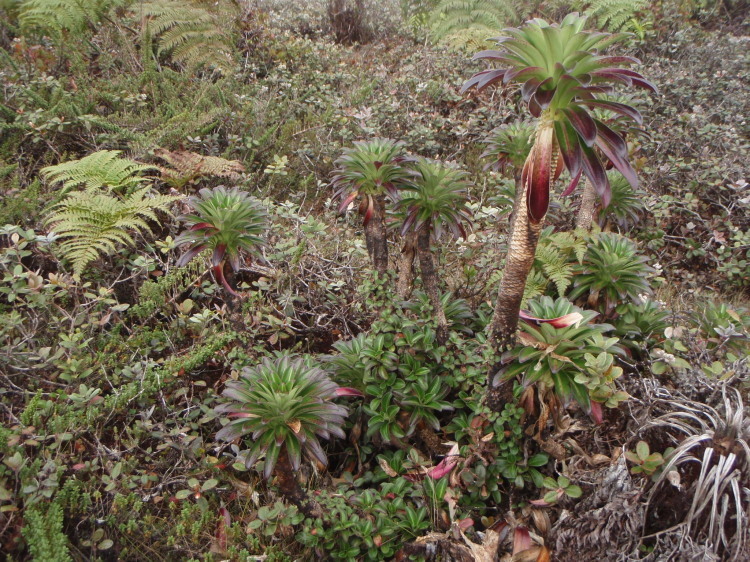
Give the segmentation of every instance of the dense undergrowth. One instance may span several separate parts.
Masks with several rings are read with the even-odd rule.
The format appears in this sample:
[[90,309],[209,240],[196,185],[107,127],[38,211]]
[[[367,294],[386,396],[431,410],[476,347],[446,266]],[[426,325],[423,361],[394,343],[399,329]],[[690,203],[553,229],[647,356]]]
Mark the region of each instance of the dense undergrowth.
[[[641,110],[645,135],[627,133],[631,161],[642,183],[636,190],[611,170],[612,204],[594,209],[594,228],[575,228],[580,198],[559,196],[567,184],[556,186],[523,297],[523,318],[513,345],[496,346],[490,328],[507,249],[509,220],[534,124],[513,125],[524,106],[511,91],[459,92],[466,78],[485,67],[468,56],[482,47],[486,17],[467,22],[456,2],[283,2],[170,2],[0,0],[0,432],[0,549],[8,560],[495,560],[628,560],[747,559],[750,555],[750,430],[744,416],[748,395],[750,236],[748,38],[742,2],[580,3],[473,3],[511,26],[538,15],[554,21],[573,9],[589,13],[589,25],[634,33],[620,50],[643,61],[639,68],[660,90],[621,100]],[[489,374],[505,391],[503,407],[491,409],[484,401]],[[389,182],[401,204],[387,199],[381,184]]]

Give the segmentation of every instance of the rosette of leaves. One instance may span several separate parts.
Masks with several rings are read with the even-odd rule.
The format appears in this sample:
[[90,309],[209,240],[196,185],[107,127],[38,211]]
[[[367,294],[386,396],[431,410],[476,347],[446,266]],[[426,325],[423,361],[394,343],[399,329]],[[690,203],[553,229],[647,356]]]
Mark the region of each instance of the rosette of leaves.
[[333,436],[344,438],[342,427],[348,410],[332,401],[339,395],[339,388],[321,368],[308,366],[302,358],[292,359],[287,355],[274,361],[267,359],[257,366],[244,369],[237,380],[228,383],[222,395],[225,403],[218,406],[216,411],[227,415],[230,420],[217,434],[217,440],[232,441],[241,437],[249,437],[245,464],[250,469],[261,456],[265,456],[264,465],[264,477],[270,478],[281,455],[284,468],[290,467],[294,471],[298,470],[304,455],[323,464],[327,465],[327,457],[321,446],[319,438],[328,439]]
[[406,159],[403,150],[403,143],[387,139],[378,138],[367,141],[354,142],[355,147],[346,149],[341,157],[335,162],[336,166],[331,184],[335,190],[333,198],[342,200],[338,211],[344,213],[351,203],[360,198],[359,211],[362,216],[368,252],[378,273],[384,274],[388,268],[387,234],[385,219],[385,199],[387,195],[394,200],[398,198],[398,186],[408,179],[409,173],[403,165]]
[[614,171],[608,173],[611,189],[611,200],[609,206],[599,211],[599,220],[601,225],[609,218],[621,229],[625,229],[636,223],[645,209],[644,198],[644,193],[638,189],[634,189],[622,175]]
[[639,295],[651,293],[648,277],[654,270],[647,263],[647,258],[640,255],[634,242],[627,238],[614,233],[600,233],[589,247],[581,263],[574,265],[574,281],[568,296],[571,300],[586,298],[589,307],[595,307],[609,315],[618,304],[639,300]]
[[224,271],[227,261],[235,272],[239,269],[242,255],[256,253],[264,243],[260,235],[267,229],[267,214],[259,202],[248,194],[236,188],[228,189],[222,185],[212,189],[206,188],[200,190],[198,196],[191,196],[187,202],[194,208],[194,213],[178,217],[188,228],[175,239],[176,244],[190,244],[187,252],[178,260],[177,265],[182,267],[203,251],[212,250],[211,262],[215,279],[232,295],[238,295],[225,279]]
[[492,159],[485,169],[490,168],[500,171],[504,173],[510,169],[516,177],[520,179],[520,173],[527,158],[534,140],[534,125],[530,122],[520,120],[495,128],[484,141],[487,147],[480,157],[483,158],[487,157]]
[[611,45],[626,38],[627,34],[609,34],[584,30],[587,18],[571,12],[558,26],[539,19],[530,20],[523,27],[504,29],[504,36],[497,39],[499,49],[480,51],[473,59],[487,59],[501,64],[504,68],[483,70],[464,83],[463,91],[476,86],[480,90],[494,84],[520,84],[522,97],[532,115],[539,118],[534,145],[525,164],[523,173],[527,189],[526,200],[529,217],[532,222],[539,222],[548,210],[550,183],[560,175],[563,165],[574,179],[567,191],[571,193],[583,173],[591,182],[607,206],[610,198],[610,188],[602,161],[594,150],[596,146],[635,188],[639,183],[629,162],[627,146],[622,136],[593,115],[593,109],[605,109],[641,124],[643,119],[636,109],[626,104],[597,98],[613,91],[614,85],[636,86],[656,92],[656,88],[641,75],[627,67],[641,62],[633,57],[604,55],[603,51]]
[[510,380],[519,376],[524,387],[536,385],[543,400],[551,391],[565,404],[573,398],[597,420],[600,415],[602,402],[611,407],[616,406],[619,401],[626,398],[626,394],[618,394],[613,381],[623,372],[613,365],[613,356],[625,354],[617,338],[608,338],[603,335],[612,329],[610,325],[592,323],[598,313],[578,308],[563,297],[553,301],[550,297],[544,296],[529,301],[530,314],[522,315],[527,319],[520,323],[519,345],[503,355],[504,366],[498,375],[503,380]]
[[470,216],[466,204],[469,183],[466,178],[466,173],[438,162],[420,158],[415,164],[413,176],[409,182],[404,184],[397,208],[403,212],[404,218],[400,234],[405,235],[411,232],[417,235],[416,244],[423,284],[428,295],[437,319],[437,333],[439,343],[445,343],[448,332],[448,323],[442,306],[437,269],[431,247],[432,238],[439,239],[444,231],[448,230],[454,237],[466,237],[466,225],[470,222]]
[[618,305],[614,311],[618,314],[613,322],[615,326],[614,334],[622,339],[622,343],[626,345],[635,353],[640,355],[644,347],[649,348],[664,339],[664,332],[668,325],[667,320],[670,313],[653,300],[646,300],[638,304],[630,302]]

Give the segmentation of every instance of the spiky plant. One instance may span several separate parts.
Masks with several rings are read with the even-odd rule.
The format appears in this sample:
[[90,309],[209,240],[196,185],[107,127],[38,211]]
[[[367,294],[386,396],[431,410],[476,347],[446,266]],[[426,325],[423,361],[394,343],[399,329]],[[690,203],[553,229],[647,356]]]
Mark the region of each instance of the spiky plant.
[[466,206],[468,183],[465,172],[434,161],[419,159],[415,165],[415,172],[411,180],[404,185],[397,208],[403,211],[404,218],[401,230],[402,235],[412,232],[417,234],[417,252],[425,291],[429,297],[438,321],[437,334],[439,342],[444,344],[448,333],[448,323],[441,303],[439,280],[431,247],[432,238],[439,239],[444,230],[449,230],[454,237],[466,237],[465,225],[471,220]]
[[[583,30],[587,19],[572,12],[558,26],[535,18],[519,28],[507,29],[498,41],[499,49],[479,52],[474,58],[499,62],[502,68],[482,70],[464,83],[463,92],[473,87],[480,89],[499,83],[505,86],[520,85],[520,92],[531,114],[538,119],[533,145],[521,173],[522,190],[517,198],[511,226],[505,270],[497,299],[491,332],[499,347],[507,348],[513,340],[526,279],[533,264],[535,250],[543,220],[549,207],[551,185],[566,167],[573,178],[565,194],[572,192],[582,175],[586,176],[606,205],[611,197],[607,174],[595,147],[633,184],[637,185],[636,175],[628,160],[628,148],[622,136],[591,114],[593,108],[605,109],[641,124],[643,118],[636,109],[626,104],[596,98],[611,91],[615,85],[636,86],[655,91],[655,87],[635,71],[625,68],[640,61],[632,57],[603,55],[603,50],[625,37]],[[488,397],[490,408],[500,408],[503,402],[500,390],[490,388]]]
[[519,345],[504,354],[503,360],[506,364],[498,375],[501,380],[509,381],[520,375],[524,387],[536,386],[541,400],[555,408],[557,400],[550,400],[552,391],[564,404],[573,398],[597,420],[601,420],[601,404],[614,407],[628,395],[617,390],[613,381],[622,374],[622,369],[613,365],[614,355],[622,355],[624,351],[616,338],[608,338],[603,335],[613,328],[609,325],[592,323],[598,313],[577,308],[564,297],[553,301],[550,297],[545,296],[529,301],[530,314],[523,313],[525,319],[520,325],[521,330]]
[[750,350],[750,311],[742,306],[734,306],[715,301],[708,301],[693,314],[693,320],[699,329],[699,334],[707,348],[716,352],[728,351],[745,357]]
[[353,148],[348,148],[336,162],[336,167],[331,183],[335,190],[333,199],[341,199],[339,212],[345,212],[353,201],[360,198],[359,211],[363,218],[367,249],[376,271],[381,275],[386,273],[388,266],[387,233],[385,219],[385,196],[398,199],[398,186],[408,180],[409,174],[402,164],[405,160],[402,143],[387,139],[377,138],[367,141],[356,141]]
[[581,263],[574,266],[575,275],[573,285],[568,297],[573,300],[585,298],[589,307],[596,308],[609,316],[619,303],[639,300],[639,295],[651,293],[648,277],[654,270],[647,263],[647,258],[639,254],[635,243],[629,239],[615,233],[600,233],[589,247]]
[[264,459],[264,477],[269,478],[276,473],[281,491],[296,504],[303,504],[305,498],[294,476],[305,456],[326,466],[327,458],[319,440],[334,436],[344,438],[343,426],[347,409],[332,402],[339,394],[339,388],[322,369],[308,365],[302,358],[292,359],[287,355],[273,361],[267,358],[257,366],[244,368],[238,379],[228,383],[222,395],[224,403],[215,408],[217,412],[227,415],[230,421],[217,434],[217,439],[227,441],[246,437],[245,465],[250,469],[263,455]]
[[533,143],[534,135],[534,124],[526,121],[517,121],[499,127],[493,130],[485,140],[487,147],[481,157],[491,157],[490,163],[486,166],[504,172],[511,171],[518,185],[520,182],[520,174]]
[[600,224],[603,224],[610,219],[621,229],[627,229],[638,221],[645,208],[643,191],[639,189],[634,189],[622,175],[615,171],[608,172],[610,183],[612,197],[609,206],[600,210],[598,214]]
[[664,338],[664,331],[668,326],[667,320],[670,313],[653,300],[645,300],[645,302],[638,304],[631,302],[620,303],[616,308],[616,317],[614,321],[615,329],[614,334],[621,338],[622,342],[629,347],[634,355],[639,357],[645,349],[649,349]]
[[211,262],[215,279],[232,295],[238,296],[226,279],[224,270],[227,261],[235,272],[239,269],[243,253],[255,254],[264,243],[260,235],[267,229],[267,214],[259,202],[248,194],[236,188],[228,189],[222,185],[212,189],[206,188],[200,190],[198,196],[189,197],[187,202],[194,208],[194,214],[178,217],[188,228],[175,239],[176,244],[189,244],[188,250],[177,262],[178,266],[182,267],[197,255],[206,250],[212,250]]
[[750,475],[750,421],[746,418],[742,396],[738,390],[724,386],[722,390],[723,403],[720,411],[706,404],[683,399],[663,399],[655,406],[667,412],[643,425],[640,431],[661,431],[674,447],[655,482],[648,498],[646,520],[668,525],[668,529],[657,528],[659,536],[672,533],[681,540],[686,536],[721,560],[745,560],[750,542],[750,506],[746,484]]

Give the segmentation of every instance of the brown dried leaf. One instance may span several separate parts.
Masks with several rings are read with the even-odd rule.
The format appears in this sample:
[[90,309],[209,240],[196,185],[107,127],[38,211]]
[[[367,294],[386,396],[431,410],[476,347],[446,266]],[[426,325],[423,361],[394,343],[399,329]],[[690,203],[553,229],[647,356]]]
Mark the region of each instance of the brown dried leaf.
[[232,179],[236,180],[245,170],[244,164],[236,160],[229,160],[214,156],[205,156],[189,151],[170,151],[159,147],[153,154],[167,162],[173,168],[160,168],[163,174],[169,177],[183,177],[192,178],[200,176],[212,176]]

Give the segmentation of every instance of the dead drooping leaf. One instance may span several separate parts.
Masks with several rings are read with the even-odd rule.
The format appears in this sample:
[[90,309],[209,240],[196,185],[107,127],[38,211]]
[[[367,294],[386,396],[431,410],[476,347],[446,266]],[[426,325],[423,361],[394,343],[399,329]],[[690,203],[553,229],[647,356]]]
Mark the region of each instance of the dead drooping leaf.
[[388,476],[393,478],[397,476],[397,472],[390,466],[388,462],[385,458],[381,457],[379,460],[379,464],[381,468]]
[[300,434],[299,433],[301,429],[301,424],[300,420],[296,419],[287,422],[287,426],[296,434]]
[[245,170],[244,165],[236,160],[229,160],[219,157],[202,155],[189,151],[171,151],[161,148],[154,150],[154,155],[167,162],[171,167],[160,168],[164,179],[179,183],[186,183],[198,177],[212,176],[237,180]]

